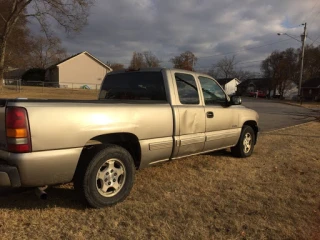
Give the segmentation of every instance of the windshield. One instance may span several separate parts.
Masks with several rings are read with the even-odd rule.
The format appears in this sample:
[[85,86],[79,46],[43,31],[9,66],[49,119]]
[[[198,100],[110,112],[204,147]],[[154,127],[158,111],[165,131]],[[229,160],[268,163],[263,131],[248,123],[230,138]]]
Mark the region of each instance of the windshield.
[[161,72],[127,72],[123,73],[107,75],[105,79],[101,88],[99,99],[104,99],[127,100],[150,100],[167,101],[167,99],[164,84],[163,77]]

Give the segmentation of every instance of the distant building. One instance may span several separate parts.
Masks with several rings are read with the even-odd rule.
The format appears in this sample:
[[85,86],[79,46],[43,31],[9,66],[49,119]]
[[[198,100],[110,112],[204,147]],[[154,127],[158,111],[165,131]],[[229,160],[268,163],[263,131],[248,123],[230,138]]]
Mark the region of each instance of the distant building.
[[90,88],[95,88],[99,86],[107,73],[113,70],[101,61],[96,58],[88,52],[84,51],[68,58],[47,68],[46,71],[46,81],[52,83],[58,83],[61,87],[72,88],[81,88],[85,85]]
[[237,85],[241,82],[236,78],[225,78],[221,79],[217,79],[218,82],[223,88],[228,95],[235,94],[237,90]]
[[26,70],[27,69],[13,68],[9,67],[7,71],[4,72],[4,79],[9,80],[17,80],[21,79],[22,76]]
[[285,90],[283,95],[284,99],[293,100],[297,100],[298,98],[298,85],[292,81],[288,81],[288,83]]
[[[249,93],[260,91],[269,97],[280,97],[279,90],[278,92],[277,88],[274,94],[274,90],[270,85],[272,80],[269,78],[254,78],[252,79],[248,79],[240,83],[237,87],[237,95],[243,96],[250,95]],[[297,85],[292,81],[288,80],[282,97],[286,99],[292,99],[296,98],[298,94],[298,90]]]
[[246,95],[251,92],[261,91],[267,94],[269,90],[270,79],[268,78],[254,78],[252,79],[248,79],[243,81],[238,85],[237,86],[237,92],[236,90],[237,95]]
[[319,101],[320,99],[320,77],[316,78],[313,78],[306,81],[302,84],[301,89],[301,94],[305,100],[314,100]]

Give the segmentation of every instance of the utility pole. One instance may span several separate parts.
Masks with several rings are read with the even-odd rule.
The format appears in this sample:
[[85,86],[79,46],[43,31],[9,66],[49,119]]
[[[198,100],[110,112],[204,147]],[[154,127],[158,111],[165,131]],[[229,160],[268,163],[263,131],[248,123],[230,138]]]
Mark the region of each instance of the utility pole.
[[194,60],[195,56],[193,56],[192,59],[192,71],[194,71],[195,59]]
[[299,85],[298,94],[300,102],[300,104],[302,104],[301,87],[302,83],[303,71],[304,53],[305,43],[307,31],[307,23],[305,23],[301,25],[304,25],[304,31],[303,35],[301,35],[302,46],[301,61],[301,67],[300,74]]

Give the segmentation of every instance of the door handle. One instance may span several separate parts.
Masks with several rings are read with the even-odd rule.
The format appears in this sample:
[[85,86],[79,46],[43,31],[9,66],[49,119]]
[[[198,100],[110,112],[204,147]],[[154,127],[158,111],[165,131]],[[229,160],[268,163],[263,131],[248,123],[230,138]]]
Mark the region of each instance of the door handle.
[[207,118],[213,118],[214,117],[214,113],[210,111],[211,112],[207,112],[206,116],[207,114]]

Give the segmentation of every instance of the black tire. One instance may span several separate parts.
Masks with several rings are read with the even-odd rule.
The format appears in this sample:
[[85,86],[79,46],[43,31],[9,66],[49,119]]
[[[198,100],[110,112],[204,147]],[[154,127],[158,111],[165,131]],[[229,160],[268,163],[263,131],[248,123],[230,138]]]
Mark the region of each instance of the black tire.
[[[83,200],[91,207],[96,208],[100,208],[114,205],[124,200],[129,194],[133,186],[135,171],[134,162],[129,152],[125,149],[119,146],[110,144],[95,154],[90,162],[89,158],[87,164],[79,164],[76,174],[74,181],[74,185],[75,189]],[[107,187],[106,192],[102,189]],[[122,170],[124,174],[120,174]]]
[[[237,145],[233,147],[231,147],[231,152],[235,157],[244,158],[251,156],[254,149],[255,137],[256,137],[252,127],[248,126],[249,125],[244,125],[239,139]],[[249,140],[249,138],[250,136],[251,140]],[[247,148],[250,146],[250,149]]]

